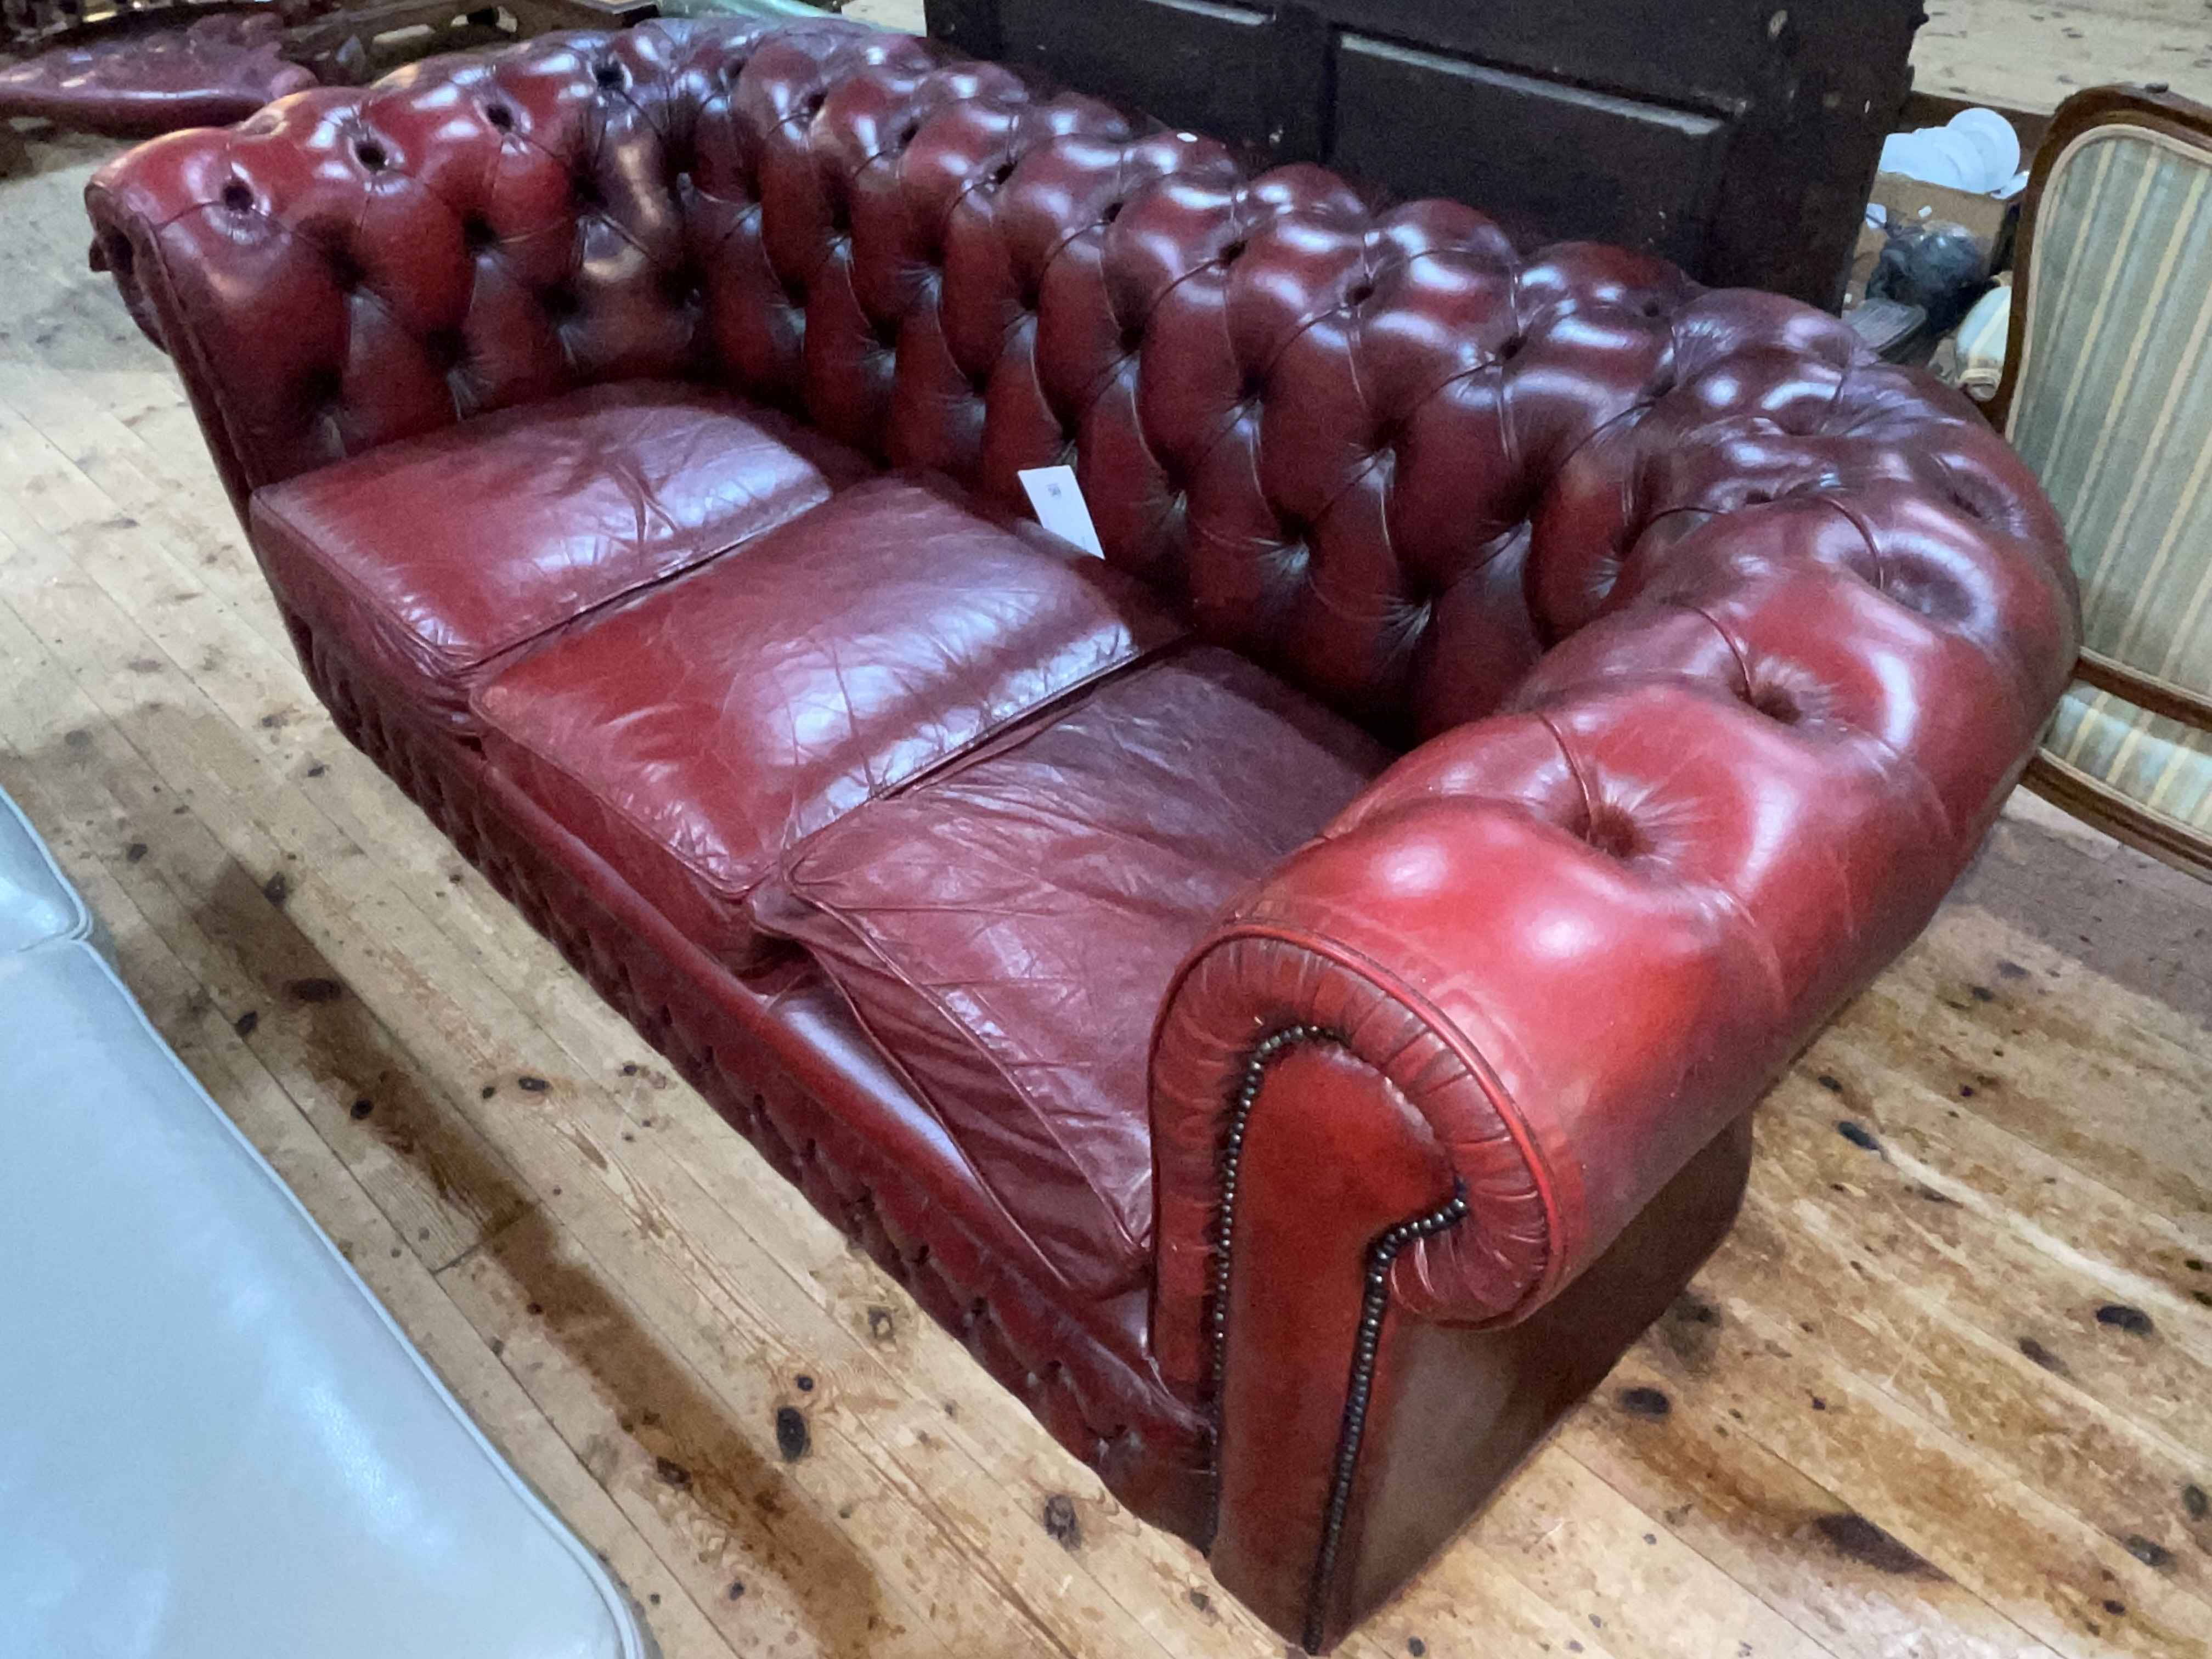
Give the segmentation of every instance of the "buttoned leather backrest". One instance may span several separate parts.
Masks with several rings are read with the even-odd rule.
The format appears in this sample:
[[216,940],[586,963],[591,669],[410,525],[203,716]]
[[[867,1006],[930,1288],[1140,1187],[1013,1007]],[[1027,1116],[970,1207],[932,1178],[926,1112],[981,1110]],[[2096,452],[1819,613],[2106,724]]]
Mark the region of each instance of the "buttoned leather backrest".
[[[1176,596],[1206,630],[1399,742],[1445,730],[1496,708],[1547,647],[1607,607],[1621,574],[1712,517],[1828,502],[1878,550],[1915,514],[1936,514],[1936,541],[2057,540],[2033,484],[1962,403],[1869,358],[1836,319],[1770,295],[1701,291],[1664,263],[1589,245],[1521,254],[1477,211],[1437,200],[1375,211],[1340,179],[1308,167],[1248,179],[1218,144],[1137,125],[1091,99],[1037,95],[1008,70],[953,59],[931,43],[824,21],[650,24],[616,36],[550,36],[490,57],[432,61],[365,90],[320,90],[284,100],[236,130],[160,140],[104,170],[88,191],[102,251],[143,323],[176,354],[234,495],[380,443],[597,380],[687,373],[799,409],[817,426],[893,464],[936,466],[1012,502],[1023,467],[1074,464],[1109,557]],[[1949,580],[1924,557],[1911,582]]]

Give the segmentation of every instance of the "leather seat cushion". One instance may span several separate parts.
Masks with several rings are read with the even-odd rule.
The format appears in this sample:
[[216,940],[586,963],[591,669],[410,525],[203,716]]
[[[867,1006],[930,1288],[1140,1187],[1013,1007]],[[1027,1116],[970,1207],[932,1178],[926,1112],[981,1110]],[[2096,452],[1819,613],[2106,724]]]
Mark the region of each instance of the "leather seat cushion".
[[250,514],[253,541],[277,593],[309,627],[336,629],[358,658],[392,675],[447,723],[469,732],[468,690],[497,659],[586,613],[682,572],[793,519],[875,470],[870,463],[773,411],[701,386],[667,381],[623,381],[514,407],[298,476],[256,492]]
[[751,903],[760,926],[804,943],[846,994],[861,1024],[945,1125],[1014,1223],[1071,1286],[1098,1295],[1141,1278],[1150,1268],[1152,1160],[1146,1097],[1148,1036],[1174,969],[1227,902],[1328,822],[1390,759],[1374,739],[1232,653],[1204,646],[1168,653],[904,793],[854,811],[784,861]]
[[271,9],[269,12],[215,14],[181,27],[124,27],[100,37],[58,45],[0,70],[0,118],[35,116],[70,129],[121,137],[149,137],[187,127],[225,125],[245,119],[270,100],[318,84],[314,72],[281,57],[283,23]]
[[784,851],[865,800],[896,789],[1042,707],[1181,636],[1182,628],[1136,580],[1036,530],[982,518],[947,486],[897,475],[858,485],[741,551],[533,651],[481,688],[475,706],[488,757],[514,784],[611,864],[694,941],[742,971],[766,955],[744,901]]

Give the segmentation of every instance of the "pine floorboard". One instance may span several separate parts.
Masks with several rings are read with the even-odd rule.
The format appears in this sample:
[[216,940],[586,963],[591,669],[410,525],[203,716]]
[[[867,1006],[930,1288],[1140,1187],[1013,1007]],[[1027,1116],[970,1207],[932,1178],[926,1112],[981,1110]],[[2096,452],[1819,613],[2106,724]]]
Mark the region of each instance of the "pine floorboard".
[[[106,280],[87,271],[79,191],[106,144],[34,139],[33,171],[0,183],[0,773],[113,930],[125,977],[185,1060],[283,1175],[502,1449],[629,1584],[669,1656],[1243,1656],[1282,1651],[1183,1547],[1136,1523],[888,1279],[811,1212],[331,730],[300,677],[167,361],[136,333]],[[1728,1659],[2044,1655],[2200,1656],[2212,1645],[2212,890],[2020,797],[1928,934],[1807,1053],[1761,1109],[1752,1193],[1738,1230],[1680,1302],[1463,1537],[1347,1645],[1348,1653]],[[807,1419],[806,1454],[786,1460],[774,1424],[787,1406]],[[1064,1545],[1040,1519],[1056,1496],[1073,1501],[1080,1536]]]

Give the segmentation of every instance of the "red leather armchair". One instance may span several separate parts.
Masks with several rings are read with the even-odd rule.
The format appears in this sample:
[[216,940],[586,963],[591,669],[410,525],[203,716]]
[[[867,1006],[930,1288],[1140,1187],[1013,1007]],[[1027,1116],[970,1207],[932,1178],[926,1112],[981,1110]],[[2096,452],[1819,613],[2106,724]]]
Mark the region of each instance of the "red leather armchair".
[[[1764,294],[1701,291],[1664,264],[1589,245],[1519,252],[1478,212],[1439,201],[1378,210],[1312,167],[1245,178],[1221,149],[907,39],[823,22],[663,26],[422,65],[370,89],[295,97],[240,128],[143,146],[89,186],[98,253],[179,368],[312,678],[337,720],[791,1179],[888,1266],[1138,1512],[1206,1547],[1222,1579],[1288,1636],[1324,1649],[1420,1565],[1678,1291],[1731,1221],[1749,1156],[1748,1110],[1788,1057],[1922,927],[2017,776],[2075,654],[2078,611],[2058,526],[2030,477],[1966,404],[1866,355],[1836,319]],[[1021,520],[1018,471],[1073,464],[1107,556],[1087,561]]]

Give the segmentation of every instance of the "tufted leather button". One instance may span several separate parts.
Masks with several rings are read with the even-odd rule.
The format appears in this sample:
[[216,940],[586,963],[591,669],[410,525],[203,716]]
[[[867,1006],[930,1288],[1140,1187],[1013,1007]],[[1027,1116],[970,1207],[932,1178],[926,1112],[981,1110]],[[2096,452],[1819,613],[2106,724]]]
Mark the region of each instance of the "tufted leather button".
[[453,330],[438,330],[425,337],[423,343],[424,350],[433,364],[441,373],[449,373],[460,365],[465,356],[465,342],[460,333]]
[[614,90],[621,88],[624,85],[625,76],[621,64],[614,59],[604,59],[593,67],[592,78],[595,85],[602,90]]
[[339,404],[343,392],[343,380],[336,368],[319,365],[303,375],[295,395],[297,406],[319,417]]
[[659,281],[662,297],[671,306],[689,308],[702,304],[704,296],[703,289],[696,273],[687,268],[672,268],[662,273]]
[[464,246],[471,252],[481,252],[493,246],[499,240],[495,229],[489,219],[478,213],[471,213],[464,217],[461,228]]
[[1649,851],[1649,842],[1628,815],[1616,806],[1602,803],[1589,808],[1577,828],[1581,841],[1605,856],[1625,863]]
[[223,186],[221,196],[223,205],[233,211],[243,213],[251,210],[255,204],[252,188],[241,179],[233,179]]
[[500,102],[489,102],[483,106],[483,113],[487,124],[501,133],[512,132],[515,124],[514,111],[507,104]]
[[1747,705],[1766,717],[1785,726],[1795,726],[1805,719],[1805,712],[1796,698],[1787,690],[1778,685],[1768,684],[1756,687],[1747,686],[1745,700]]
[[341,293],[350,294],[362,286],[366,279],[366,271],[358,260],[344,247],[334,246],[326,251],[326,258],[332,282]]
[[356,158],[364,169],[372,173],[379,172],[387,166],[389,158],[385,145],[373,138],[363,138],[356,141],[354,149]]

